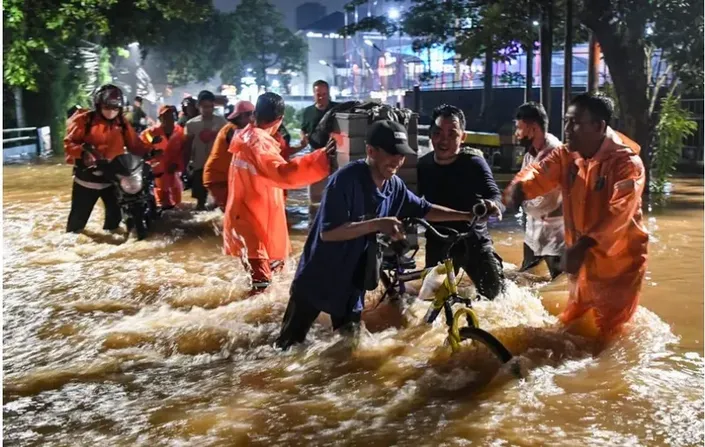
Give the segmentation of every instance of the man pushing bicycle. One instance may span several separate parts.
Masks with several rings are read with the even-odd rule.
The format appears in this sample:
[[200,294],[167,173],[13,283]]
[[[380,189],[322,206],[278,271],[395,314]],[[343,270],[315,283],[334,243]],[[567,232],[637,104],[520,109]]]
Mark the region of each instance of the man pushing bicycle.
[[281,333],[276,343],[282,350],[303,341],[320,312],[331,314],[334,329],[355,330],[359,325],[366,290],[372,290],[377,286],[375,276],[379,274],[381,254],[376,243],[376,233],[383,233],[397,239],[402,238],[402,225],[398,218],[417,217],[432,221],[470,221],[473,217],[472,212],[462,212],[432,204],[412,193],[396,174],[407,156],[415,154],[408,144],[406,130],[402,124],[386,120],[373,123],[368,132],[366,144],[367,159],[349,163],[330,177],[322,198],[321,204],[308,237],[291,287],[290,298],[284,317]]

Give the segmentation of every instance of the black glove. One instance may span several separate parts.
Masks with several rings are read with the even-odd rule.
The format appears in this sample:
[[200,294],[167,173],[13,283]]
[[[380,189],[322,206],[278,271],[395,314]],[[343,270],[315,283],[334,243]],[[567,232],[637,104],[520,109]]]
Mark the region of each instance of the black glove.
[[97,151],[94,146],[88,143],[83,143],[82,147],[83,151],[92,155],[96,153]]
[[330,169],[330,174],[331,174],[337,171],[339,167],[337,156],[337,146],[335,141],[332,137],[328,142],[325,148],[326,153],[328,158]]

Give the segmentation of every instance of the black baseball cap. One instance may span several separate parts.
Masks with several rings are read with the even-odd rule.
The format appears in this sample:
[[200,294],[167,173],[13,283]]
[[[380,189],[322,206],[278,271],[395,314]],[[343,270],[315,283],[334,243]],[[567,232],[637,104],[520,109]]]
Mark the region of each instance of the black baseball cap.
[[416,155],[416,153],[408,144],[407,132],[405,128],[402,124],[388,120],[382,120],[373,123],[370,127],[367,134],[367,144],[374,147],[381,149],[392,155]]

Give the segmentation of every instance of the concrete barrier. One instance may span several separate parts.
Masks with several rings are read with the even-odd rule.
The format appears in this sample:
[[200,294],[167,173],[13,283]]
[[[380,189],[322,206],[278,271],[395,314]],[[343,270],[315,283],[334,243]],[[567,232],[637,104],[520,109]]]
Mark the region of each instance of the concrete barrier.
[[[338,164],[341,168],[350,162],[366,158],[366,145],[365,141],[368,127],[368,114],[338,113],[335,117],[332,137],[336,139],[338,147]],[[404,164],[398,175],[404,180],[412,191],[416,192],[417,185],[416,172],[417,156],[407,156]],[[407,128],[409,145],[413,150],[418,152],[418,116],[413,114]],[[311,205],[320,203],[328,179],[324,180],[309,186],[309,202]]]

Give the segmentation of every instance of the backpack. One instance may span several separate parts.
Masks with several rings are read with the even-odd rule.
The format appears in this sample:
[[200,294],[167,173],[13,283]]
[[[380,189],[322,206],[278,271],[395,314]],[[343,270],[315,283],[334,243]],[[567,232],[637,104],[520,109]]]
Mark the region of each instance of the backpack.
[[[122,129],[122,133],[124,146],[127,146],[128,139],[127,136],[127,126],[122,112],[118,117],[119,123]],[[89,135],[92,127],[92,125],[96,115],[96,111],[93,110],[88,113],[88,120],[86,124],[85,131],[84,135]]]

